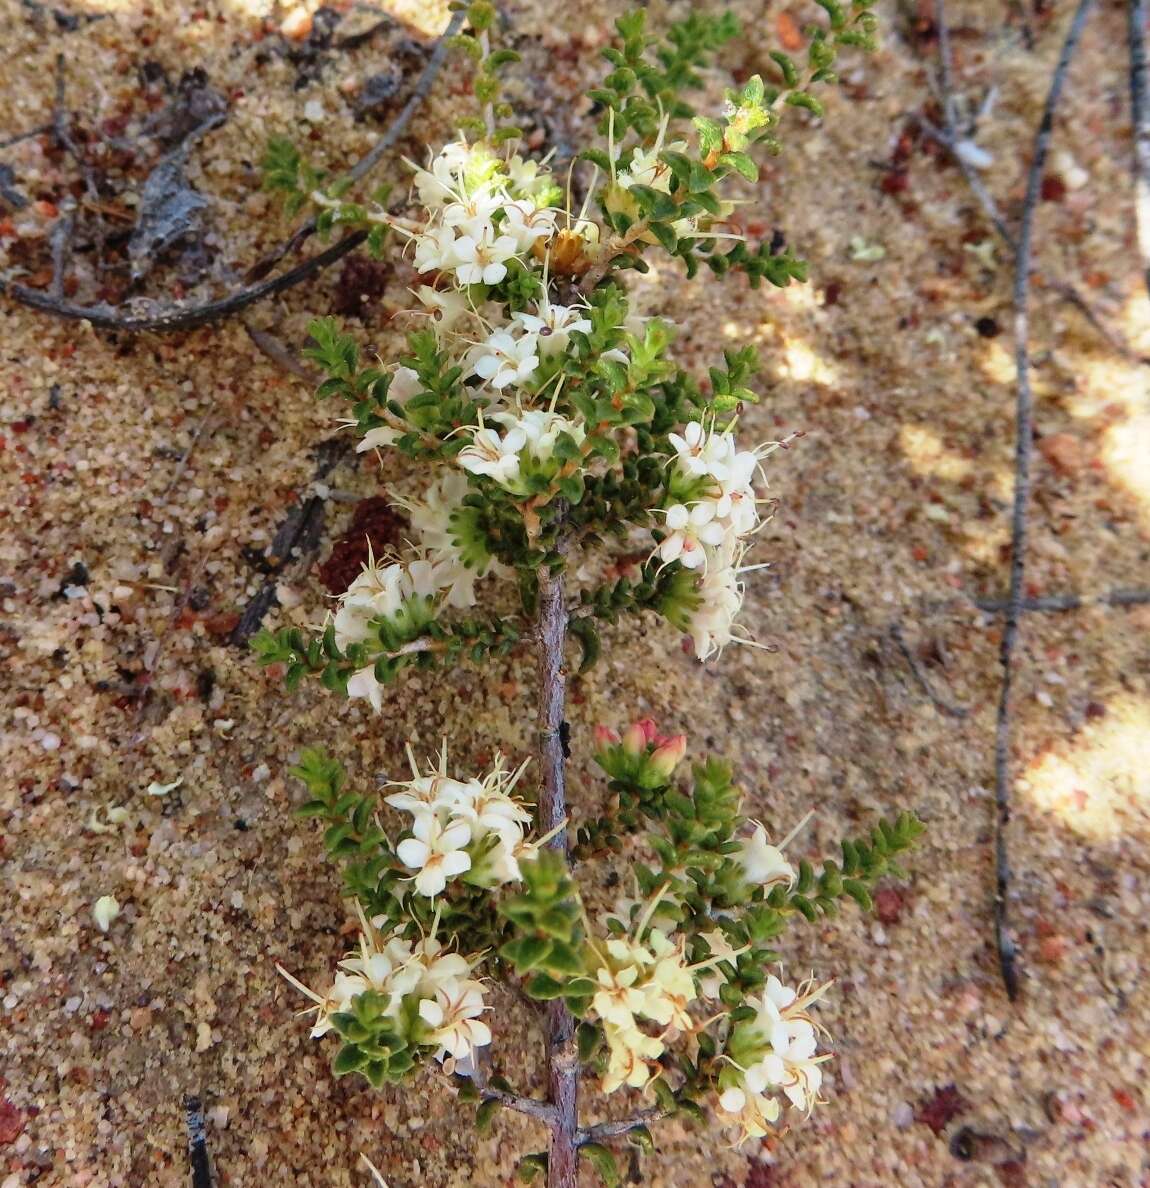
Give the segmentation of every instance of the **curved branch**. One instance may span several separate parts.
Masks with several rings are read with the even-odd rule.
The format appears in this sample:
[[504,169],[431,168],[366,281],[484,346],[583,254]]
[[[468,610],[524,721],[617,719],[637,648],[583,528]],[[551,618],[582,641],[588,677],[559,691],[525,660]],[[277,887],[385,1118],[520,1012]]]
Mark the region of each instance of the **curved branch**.
[[[160,313],[135,317],[123,315],[102,305],[87,306],[56,299],[49,293],[0,278],[0,292],[30,308],[66,319],[87,321],[97,327],[128,332],[152,331],[167,332],[194,328],[234,314],[263,299],[292,288],[337,261],[364,242],[367,232],[356,231],[282,275],[245,288],[218,300],[186,308],[169,308]],[[447,55],[450,40],[460,29],[465,18],[465,11],[456,12],[435,47],[406,103],[384,134],[348,173],[353,182],[361,181],[405,132],[419,106],[427,97]],[[314,230],[314,220],[309,220],[289,239],[289,245],[301,242]]]

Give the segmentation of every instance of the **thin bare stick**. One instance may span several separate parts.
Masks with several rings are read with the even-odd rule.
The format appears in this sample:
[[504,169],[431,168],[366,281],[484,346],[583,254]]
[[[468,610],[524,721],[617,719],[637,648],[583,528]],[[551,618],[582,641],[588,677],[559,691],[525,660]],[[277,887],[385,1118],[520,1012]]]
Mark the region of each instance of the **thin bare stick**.
[[[144,331],[169,332],[195,328],[234,314],[257,302],[287,290],[305,281],[361,245],[368,236],[365,231],[354,231],[316,255],[280,276],[249,286],[218,300],[184,308],[166,308],[155,314],[136,316],[124,315],[105,305],[86,306],[55,299],[51,294],[11,281],[0,279],[0,291],[27,307],[65,319],[87,321],[96,327],[133,333]],[[444,63],[450,40],[462,25],[466,13],[462,10],[455,13],[424,68],[408,100],[388,129],[348,174],[355,181],[361,181],[406,130],[419,105],[426,99]],[[315,226],[311,223],[293,233],[291,242],[300,243]]]
[[[544,566],[539,575],[537,627],[539,700],[538,725],[541,784],[537,816],[540,833],[554,833],[547,845],[565,855],[567,851],[564,736],[565,689],[564,650],[568,622],[562,571],[554,573]],[[555,1111],[551,1126],[547,1176],[547,1188],[575,1188],[577,1181],[577,1135],[578,1059],[575,1041],[575,1020],[561,996],[546,1003],[546,1050],[549,1099]]]
[[[1130,607],[1150,604],[1150,589],[1117,589],[1097,596],[1072,594],[1047,596],[1023,599],[1019,605],[1020,611],[1054,613],[1071,611],[1094,605],[1106,605],[1116,607]],[[974,599],[974,605],[984,612],[1001,613],[1009,608],[1009,599]]]
[[891,637],[895,643],[920,687],[937,710],[949,716],[960,719],[966,717],[969,711],[967,707],[949,702],[937,694],[923,672],[915,656],[907,643],[900,624],[896,622],[891,624],[889,631]]
[[484,1100],[497,1100],[505,1107],[544,1122],[550,1126],[555,1122],[555,1107],[549,1102],[516,1094],[485,1086],[481,1091]]
[[579,1130],[577,1139],[580,1143],[600,1141],[625,1135],[639,1127],[658,1121],[668,1116],[668,1111],[653,1107],[642,1111],[625,1120],[604,1122]]
[[1079,0],[1056,66],[1035,139],[1034,150],[1029,170],[1016,256],[1013,293],[1015,356],[1017,376],[1015,463],[1015,483],[1011,525],[1011,559],[1009,593],[1000,653],[1002,683],[996,722],[995,755],[996,808],[994,930],[1001,973],[1010,1001],[1016,1000],[1019,988],[1015,945],[1008,931],[1007,897],[1010,877],[1007,834],[1010,817],[1010,769],[1013,660],[1018,637],[1024,593],[1033,414],[1029,367],[1029,305],[1033,227],[1055,114],[1065,79],[1093,0]]
[[1128,41],[1129,45],[1131,105],[1134,140],[1134,177],[1135,211],[1137,238],[1145,282],[1150,292],[1150,106],[1147,99],[1147,67],[1145,43],[1145,32],[1147,20],[1147,5],[1145,0],[1128,0]]
[[0,140],[0,150],[6,149],[24,141],[55,130],[53,123],[47,123],[33,128],[21,133],[15,134],[4,139]]

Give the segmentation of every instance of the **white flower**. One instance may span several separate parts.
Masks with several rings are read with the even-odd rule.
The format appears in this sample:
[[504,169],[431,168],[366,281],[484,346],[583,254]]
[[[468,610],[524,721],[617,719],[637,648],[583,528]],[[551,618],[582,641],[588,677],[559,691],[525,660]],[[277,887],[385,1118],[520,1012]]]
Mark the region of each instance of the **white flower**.
[[93,920],[101,932],[107,933],[112,923],[121,914],[121,906],[116,898],[111,895],[105,895],[98,898],[95,902],[92,909]]
[[586,434],[584,425],[579,421],[573,421],[555,412],[543,410],[529,410],[518,414],[508,412],[494,414],[492,419],[504,424],[512,432],[523,433],[528,451],[537,461],[546,461],[552,457],[559,435],[566,432],[578,445],[584,441]]
[[471,145],[462,140],[445,144],[426,171],[415,166],[415,183],[421,204],[433,210],[444,203],[489,186],[498,171],[498,161],[487,147],[481,144]]
[[464,239],[457,240],[454,231],[450,228],[438,226],[427,228],[423,233],[415,237],[415,253],[414,264],[417,272],[421,273],[451,270],[465,258],[459,249]]
[[[388,387],[388,399],[403,404],[424,389],[416,371],[406,366],[398,366]],[[373,449],[391,447],[403,434],[402,430],[387,426],[379,426],[366,432],[356,448],[357,454]]]
[[466,476],[455,470],[444,470],[439,479],[428,488],[422,499],[406,501],[401,504],[409,514],[411,525],[428,557],[434,562],[438,581],[443,588],[445,605],[461,609],[475,606],[475,582],[489,575],[506,576],[509,571],[486,552],[481,543],[472,538],[464,539],[458,535],[460,522],[454,520],[470,488]]
[[698,977],[700,993],[703,998],[718,999],[722,986],[727,982],[727,977],[719,967],[719,962],[728,962],[733,965],[739,954],[745,950],[737,949],[732,946],[725,932],[719,927],[698,935],[707,945],[711,956],[706,960],[707,971]]
[[508,176],[511,189],[519,195],[529,195],[550,181],[550,174],[541,170],[538,162],[532,159],[525,159],[518,155],[514,155],[507,160],[504,167]]
[[374,665],[369,665],[354,672],[348,680],[346,687],[346,692],[349,699],[366,699],[377,713],[382,711],[383,684],[375,677]]
[[730,432],[720,433],[706,429],[700,422],[690,422],[685,427],[682,435],[669,434],[668,439],[676,452],[676,459],[679,469],[688,476],[707,476],[721,480],[727,476],[729,463],[736,451],[734,436]]
[[511,384],[522,384],[531,380],[538,366],[537,340],[534,335],[525,334],[516,339],[507,331],[501,330],[494,333],[472,353],[473,357],[470,372],[485,380],[495,389],[501,390]]
[[693,641],[696,656],[702,661],[719,652],[733,639],[733,624],[742,606],[743,592],[736,565],[733,561],[730,565],[710,565],[701,578],[697,591],[700,602],[691,615],[687,630]]
[[726,539],[727,531],[722,521],[716,519],[714,502],[702,501],[689,507],[677,503],[666,510],[665,521],[668,532],[656,550],[657,554],[664,563],[678,562],[686,569],[705,567],[708,560],[707,546],[718,548]]
[[529,252],[539,240],[550,238],[556,231],[556,212],[548,208],[539,208],[529,201],[523,200],[505,201],[502,206],[505,216],[500,225],[500,230],[511,236],[515,240],[519,254]]
[[470,314],[470,306],[466,295],[455,290],[437,290],[428,285],[422,285],[414,292],[419,301],[432,315],[432,321],[437,337],[441,339],[444,334],[449,331],[463,318]]
[[437,1058],[465,1059],[472,1056],[475,1048],[488,1045],[492,1038],[490,1029],[479,1016],[486,1010],[482,995],[482,987],[478,982],[468,981],[437,990],[434,999],[423,999],[419,1005],[419,1015],[432,1029],[429,1042],[438,1046]]
[[443,225],[474,239],[480,239],[486,234],[493,234],[492,216],[503,207],[505,199],[500,195],[485,191],[481,191],[449,204],[442,210]]
[[495,285],[507,276],[506,261],[516,256],[518,249],[517,241],[510,235],[498,234],[486,229],[479,238],[466,234],[454,242],[452,250],[455,271],[458,282],[463,285],[478,284]]
[[[618,185],[627,190],[633,185],[640,184],[665,193],[669,190],[672,175],[669,166],[660,159],[660,153],[663,149],[662,140],[666,127],[665,122],[655,143],[649,150],[636,148],[627,169],[618,173],[616,179]],[[685,142],[678,141],[666,147],[668,151],[683,153],[687,147]]]
[[647,1084],[653,1074],[650,1062],[658,1058],[664,1050],[664,1044],[659,1038],[647,1035],[632,1023],[626,1027],[604,1022],[604,1036],[608,1049],[608,1065],[601,1083],[602,1092],[609,1094],[624,1085],[640,1088]]
[[526,435],[520,428],[511,429],[502,437],[493,429],[480,427],[474,433],[470,444],[462,449],[456,457],[458,464],[471,473],[488,476],[505,488],[514,491],[517,487],[520,474],[519,452],[526,444]]
[[434,565],[427,561],[419,559],[406,563],[393,562],[378,566],[372,558],[340,598],[340,604],[333,621],[336,644],[342,651],[352,644],[365,642],[372,637],[371,622],[379,618],[392,618],[402,610],[413,611],[413,600],[433,598],[442,583]]
[[450,879],[470,869],[471,859],[465,850],[471,839],[470,827],[463,821],[454,821],[444,826],[437,816],[428,814],[415,817],[412,827],[413,836],[400,842],[396,849],[397,856],[408,868],[418,871],[413,880],[417,893],[431,898],[441,893]]
[[769,1048],[758,1062],[746,1070],[744,1079],[747,1087],[760,1094],[770,1088],[781,1089],[794,1107],[809,1112],[816,1103],[822,1080],[821,1066],[829,1057],[816,1055],[818,1037],[815,1025],[807,1009],[829,989],[830,982],[816,987],[812,979],[796,990],[783,985],[776,976],[771,975],[757,1004],[759,1010],[754,1025],[766,1036]]
[[537,348],[542,355],[548,356],[565,352],[569,344],[572,331],[591,333],[592,322],[582,315],[583,311],[579,308],[552,304],[548,302],[539,308],[537,315],[518,312],[513,315],[513,321],[517,323],[528,333],[537,338]]
[[797,879],[796,873],[779,848],[770,844],[766,830],[762,824],[757,824],[750,838],[741,839],[739,843],[738,861],[748,882],[765,887],[781,884],[792,887]]

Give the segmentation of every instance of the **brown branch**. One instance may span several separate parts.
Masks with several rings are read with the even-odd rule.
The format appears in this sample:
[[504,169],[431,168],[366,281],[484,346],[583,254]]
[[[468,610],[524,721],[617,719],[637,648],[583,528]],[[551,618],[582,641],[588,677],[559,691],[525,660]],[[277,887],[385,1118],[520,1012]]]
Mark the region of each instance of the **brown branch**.
[[[1015,354],[1017,377],[1015,463],[1015,483],[1011,525],[1011,559],[1009,593],[1000,656],[1003,673],[996,725],[995,748],[996,825],[995,849],[996,889],[994,900],[994,928],[1001,974],[1011,1002],[1019,991],[1015,945],[1008,932],[1007,898],[1010,875],[1007,836],[1010,814],[1011,697],[1013,681],[1013,660],[1019,632],[1024,586],[1031,461],[1033,445],[1033,407],[1029,368],[1029,305],[1033,227],[1055,114],[1065,79],[1093,0],[1079,0],[1054,72],[1035,139],[1034,150],[1027,177],[1026,192],[1016,254],[1013,295]],[[938,0],[940,26],[944,24],[944,0]]]
[[579,1130],[578,1137],[580,1144],[623,1136],[641,1126],[658,1121],[668,1116],[669,1111],[654,1106],[624,1120],[604,1122]]
[[[562,571],[554,572],[544,566],[539,575],[537,629],[539,698],[538,725],[541,784],[538,808],[538,827],[541,833],[555,832],[547,845],[565,855],[568,847],[567,830],[562,826],[567,816],[565,786],[563,733],[565,702],[564,648],[568,623]],[[546,1188],[575,1188],[577,1181],[577,1135],[578,1059],[575,1042],[575,1020],[561,996],[546,1003],[546,1050],[549,1100],[555,1112],[551,1128]]]
[[890,636],[895,643],[920,687],[937,710],[954,718],[965,718],[970,711],[967,707],[947,701],[937,694],[922,670],[916,658],[907,643],[900,624],[896,622],[889,627]]
[[[247,287],[218,300],[197,306],[167,308],[156,314],[139,316],[123,315],[104,305],[86,306],[55,299],[51,294],[0,278],[0,291],[27,307],[65,319],[87,321],[96,327],[133,333],[144,331],[171,332],[205,325],[238,312],[259,301],[287,290],[308,279],[359,246],[368,237],[365,231],[354,231],[328,248],[280,276]],[[348,173],[354,181],[360,181],[395,144],[407,128],[420,104],[426,99],[444,63],[451,39],[462,25],[466,13],[462,9],[454,14],[445,32],[439,39],[407,102],[381,138]],[[314,219],[293,234],[289,242],[298,243],[314,230]]]
[[1147,20],[1147,0],[1128,0],[1128,36],[1130,63],[1131,108],[1134,140],[1134,187],[1137,240],[1145,282],[1150,292],[1150,106],[1147,99],[1147,67],[1145,43],[1145,31]]

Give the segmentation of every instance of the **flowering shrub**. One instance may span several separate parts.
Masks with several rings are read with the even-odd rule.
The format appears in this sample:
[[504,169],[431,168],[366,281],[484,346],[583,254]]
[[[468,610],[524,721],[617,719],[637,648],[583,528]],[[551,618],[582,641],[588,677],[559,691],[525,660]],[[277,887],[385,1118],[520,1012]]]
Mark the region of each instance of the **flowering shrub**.
[[[778,84],[755,77],[730,92],[718,117],[694,115],[683,99],[716,49],[735,32],[733,21],[692,15],[653,44],[640,13],[620,20],[609,74],[594,92],[602,141],[583,153],[588,195],[578,208],[545,163],[517,154],[497,70],[515,55],[490,48],[491,7],[474,3],[463,45],[475,59],[480,116],[420,167],[406,208],[348,200],[344,181],[327,183],[282,141],[268,150],[268,180],[296,210],[312,205],[319,228],[368,227],[373,251],[396,239],[419,276],[407,353],[395,363],[370,363],[330,319],[313,323],[310,355],[327,373],[319,395],[347,400],[360,450],[397,450],[427,467],[426,490],[403,501],[413,532],[408,551],[369,560],[315,638],[291,628],[256,639],[261,660],[284,665],[290,687],[308,677],[377,709],[402,672],[534,646],[539,658],[539,762],[511,767],[500,756],[485,774],[453,769],[445,748],[431,764],[409,752],[412,776],[375,797],[346,791],[341,769],[319,751],[306,751],[297,773],[311,792],[303,813],[320,818],[360,920],[360,941],[322,992],[291,982],[314,1001],[314,1036],[338,1035],[334,1069],[383,1085],[437,1060],[485,1121],[504,1105],[547,1123],[550,1150],[522,1160],[524,1176],[545,1168],[549,1184],[571,1188],[580,1154],[611,1184],[619,1179],[606,1139],[623,1135],[647,1145],[647,1121],[672,1113],[712,1114],[739,1139],[765,1136],[817,1103],[826,1051],[811,1011],[830,983],[786,986],[773,971],[786,925],[836,911],[844,896],[869,909],[871,890],[922,829],[909,814],[879,825],[816,871],[744,815],[730,767],[706,757],[685,773],[686,736],[662,736],[650,720],[596,731],[594,759],[606,777],[607,810],[594,817],[565,802],[564,643],[576,639],[583,668],[597,659],[600,629],[629,613],[653,613],[690,638],[699,661],[713,660],[731,643],[755,643],[739,622],[747,553],[763,517],[766,460],[781,442],[741,446],[736,427],[756,365],[750,349],[729,350],[704,385],[671,360],[672,325],[631,313],[621,278],[654,253],[780,286],[805,276],[804,264],[767,244],[752,248],[732,230],[730,184],[758,176],[752,149],[778,150],[779,115],[787,106],[822,112],[809,88],[830,81],[838,48],[868,45],[873,24],[866,0],[820,0],[829,24],[812,29],[805,74],[785,53],[772,54]],[[499,1036],[487,1019],[494,985],[504,981],[545,1006],[549,1096],[525,1097],[490,1071],[487,1049]],[[624,1121],[581,1126],[576,1111],[579,1070],[593,1072],[603,1093],[645,1089],[654,1103]],[[624,854],[633,884],[608,913],[593,921],[576,876]],[[522,613],[489,618],[479,610],[486,585],[514,581]]]

